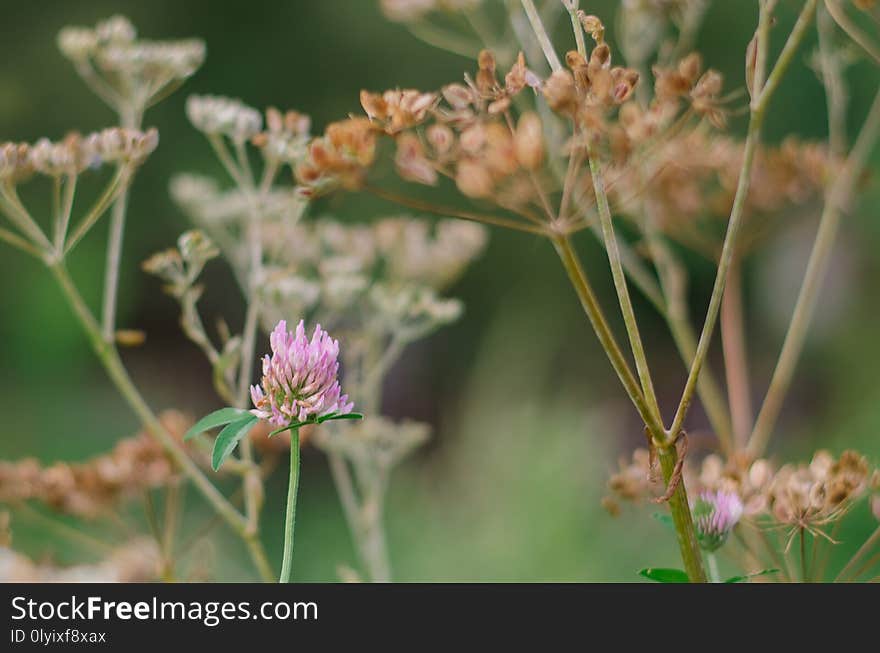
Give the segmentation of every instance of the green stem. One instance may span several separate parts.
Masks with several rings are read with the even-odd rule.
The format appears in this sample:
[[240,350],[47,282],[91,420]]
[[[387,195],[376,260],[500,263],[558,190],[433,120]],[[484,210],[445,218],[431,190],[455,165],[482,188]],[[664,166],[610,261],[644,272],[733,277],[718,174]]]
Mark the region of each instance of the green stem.
[[[643,228],[651,253],[656,265],[662,291],[662,306],[660,311],[667,323],[677,348],[686,366],[690,366],[695,357],[697,342],[689,317],[687,301],[687,278],[684,268],[660,235],[652,212],[650,203],[646,201],[644,209],[645,218]],[[733,449],[730,416],[721,391],[711,370],[705,366],[697,384],[697,393],[706,411],[708,418],[723,451],[727,454],[732,453]]]
[[742,222],[746,200],[750,186],[752,165],[759,138],[760,121],[753,118],[745,145],[743,162],[733,206],[713,289],[702,331],[697,345],[697,349],[670,432],[679,433],[693,397],[697,382],[711,342],[718,316],[731,262],[736,246],[736,242]]
[[800,547],[801,580],[804,584],[810,582],[808,572],[807,563],[805,530],[802,526],[799,533]]
[[862,557],[873,550],[880,542],[880,527],[878,527],[865,541],[859,549],[843,568],[835,579],[835,582],[846,578],[847,574]]
[[299,429],[293,429],[291,433],[290,456],[290,472],[285,522],[283,554],[281,574],[279,579],[279,583],[289,583],[291,579],[296,507],[300,470],[300,452]]
[[[670,432],[674,434],[679,432],[694,394],[698,378],[709,348],[717,321],[731,263],[736,250],[738,235],[742,225],[745,206],[750,186],[752,166],[768,104],[805,36],[816,9],[817,0],[807,0],[789,37],[772,71],[751,104],[751,115],[738,184],[709,305],[693,363]],[[760,79],[762,75],[758,72],[755,76]],[[762,14],[767,5],[762,5]]]
[[709,581],[716,584],[721,583],[720,573],[719,573],[717,557],[713,551],[706,554],[707,565],[709,576]]
[[[123,185],[112,209],[109,236],[106,254],[102,317],[102,331],[104,339],[108,342],[113,342],[116,326],[116,314],[119,284],[119,273],[121,261],[124,231],[130,182]],[[120,115],[121,127],[128,129],[140,129],[142,121],[142,116],[140,112],[132,110],[121,110]]]
[[586,59],[588,55],[586,47],[582,25],[578,17],[578,0],[570,0],[564,3],[567,11],[569,14],[575,38],[578,53]]
[[[707,579],[702,563],[701,551],[699,547],[693,522],[686,490],[684,479],[680,478],[677,486],[669,501],[670,510],[683,563],[690,580],[695,583],[706,583]],[[658,450],[664,480],[667,484],[671,482],[677,461],[678,452],[673,447]]]
[[563,265],[599,340],[621,382],[644,422],[649,428],[653,436],[661,442],[665,439],[665,431],[646,403],[640,387],[615,339],[569,238],[565,236],[558,236],[553,238],[554,245]]
[[609,261],[621,311],[631,347],[643,393],[649,408],[658,422],[662,422],[661,412],[655,392],[645,352],[627,285],[609,206],[603,177],[598,160],[590,154],[589,162],[606,251]]

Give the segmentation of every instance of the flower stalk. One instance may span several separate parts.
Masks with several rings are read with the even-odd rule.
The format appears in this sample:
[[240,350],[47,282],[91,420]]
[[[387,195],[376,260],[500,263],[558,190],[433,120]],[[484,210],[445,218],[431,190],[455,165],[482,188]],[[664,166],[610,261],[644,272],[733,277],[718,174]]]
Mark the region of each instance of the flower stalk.
[[299,429],[294,427],[291,431],[290,462],[289,479],[285,518],[282,565],[279,583],[291,583],[296,508],[300,471],[300,450]]

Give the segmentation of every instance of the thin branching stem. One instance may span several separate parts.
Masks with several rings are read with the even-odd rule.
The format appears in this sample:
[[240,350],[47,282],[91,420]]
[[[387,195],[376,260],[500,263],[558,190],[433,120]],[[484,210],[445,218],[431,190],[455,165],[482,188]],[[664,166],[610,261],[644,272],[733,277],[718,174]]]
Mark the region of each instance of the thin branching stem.
[[[132,179],[130,175],[124,179],[114,203],[111,215],[109,235],[107,246],[102,311],[102,332],[106,342],[111,342],[114,337],[116,326],[116,318],[119,284],[119,276],[121,261],[125,223],[128,205],[128,195]],[[142,121],[142,112],[132,107],[122,106],[119,111],[121,127],[128,129],[140,129]]]
[[827,194],[825,205],[804,278],[779,358],[748,444],[748,452],[752,457],[761,455],[765,449],[776,423],[786,394],[790,386],[816,304],[845,206],[855,184],[864,169],[871,151],[880,134],[880,92],[878,92],[859,136],[843,168]]
[[42,258],[43,253],[28,241],[20,236],[4,228],[0,228],[0,239],[10,245],[37,258]]
[[[817,0],[807,0],[789,37],[778,59],[761,90],[752,101],[751,115],[737,189],[730,216],[713,289],[694,359],[670,432],[675,434],[680,431],[695,392],[697,380],[708,352],[717,321],[731,263],[737,248],[738,235],[742,225],[746,202],[750,186],[752,169],[755,155],[760,139],[760,132],[769,102],[805,36],[816,10]],[[763,12],[767,5],[762,5]]]
[[641,388],[615,338],[570,240],[567,236],[556,236],[552,241],[573,286],[607,356],[631,400],[654,437],[661,441],[666,436],[662,425],[648,405]]
[[527,224],[511,219],[493,215],[471,212],[449,207],[441,206],[397,194],[377,187],[368,186],[363,189],[382,199],[419,211],[423,211],[440,216],[454,217],[469,221],[502,227],[537,235],[547,235],[547,229],[536,225]]
[[160,443],[175,463],[190,480],[218,514],[244,539],[262,577],[272,579],[272,573],[261,545],[254,535],[248,533],[246,519],[220,492],[188,455],[177,440],[165,428],[150,408],[132,381],[120,358],[116,347],[104,339],[101,327],[84,301],[62,262],[54,262],[49,267],[63,294],[88,338],[97,356],[114,384],[145,427]]
[[540,15],[532,0],[521,0],[521,3],[530,24],[537,38],[545,57],[553,72],[561,71],[563,69],[562,64],[548,35],[544,26]]
[[873,60],[876,64],[880,65],[880,46],[872,42],[870,38],[855,23],[846,13],[839,0],[825,0],[825,7],[840,27],[847,33],[849,37],[865,51]]
[[598,159],[594,156],[589,156],[589,162],[605,246],[620,307],[642,389],[647,404],[656,421],[662,423],[662,417],[652,380],[648,363],[628,289],[609,206],[602,172]]
[[722,302],[720,318],[720,327],[733,435],[738,450],[746,446],[752,428],[753,412],[748,371],[748,358],[745,334],[742,280],[742,264],[736,259],[730,271],[727,287]]
[[67,240],[63,252],[65,257],[91,229],[122,191],[123,187],[127,185],[131,172],[127,165],[122,165],[117,168],[114,177],[94,204],[79,222],[71,237]]

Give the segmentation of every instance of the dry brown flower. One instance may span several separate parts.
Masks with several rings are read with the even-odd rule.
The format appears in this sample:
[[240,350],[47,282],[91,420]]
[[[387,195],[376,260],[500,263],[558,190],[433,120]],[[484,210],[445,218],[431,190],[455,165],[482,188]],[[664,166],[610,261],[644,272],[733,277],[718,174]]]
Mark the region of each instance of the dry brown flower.
[[0,582],[19,583],[89,582],[100,583],[122,583],[151,582],[157,579],[159,567],[159,551],[153,538],[137,538],[111,552],[106,558],[96,563],[61,567],[45,562],[37,562],[5,546],[0,546]]
[[296,176],[306,194],[311,195],[339,186],[346,189],[355,189],[360,187],[369,168],[375,160],[377,133],[370,118],[351,118],[346,120],[330,124],[322,137],[316,139],[311,142],[306,159],[296,168]]
[[[30,458],[16,462],[0,461],[0,503],[14,503],[33,500],[42,502],[55,511],[91,519],[104,514],[121,500],[138,494],[147,489],[162,487],[174,481],[177,476],[172,462],[160,444],[148,433],[141,434],[120,440],[110,452],[81,463],[58,462],[44,467],[37,460]],[[191,423],[190,419],[177,411],[165,411],[160,417],[163,426],[180,441]],[[194,450],[193,454],[204,464],[208,462]]]

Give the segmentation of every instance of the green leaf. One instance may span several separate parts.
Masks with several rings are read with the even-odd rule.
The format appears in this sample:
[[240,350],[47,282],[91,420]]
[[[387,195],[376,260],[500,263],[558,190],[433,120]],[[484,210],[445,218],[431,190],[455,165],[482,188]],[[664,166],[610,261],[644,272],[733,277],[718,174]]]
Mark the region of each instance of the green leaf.
[[296,429],[313,422],[306,422],[297,422],[270,432],[268,435],[270,438],[286,431]]
[[659,568],[645,568],[640,571],[638,575],[660,583],[688,583],[689,579],[685,571],[677,569]]
[[212,468],[216,472],[227,458],[235,449],[241,439],[245,437],[258,420],[256,416],[248,414],[245,418],[239,420],[228,424],[220,433],[215,441],[212,456]]
[[664,513],[660,512],[656,512],[651,515],[656,519],[656,520],[665,526],[669,528],[674,528],[673,521],[671,515]]
[[778,569],[766,569],[764,570],[745,575],[730,577],[723,582],[728,584],[745,582],[752,578],[778,573],[781,571]]
[[226,407],[211,413],[201,419],[188,430],[184,437],[185,441],[209,430],[239,420],[245,415],[250,415],[246,410],[230,407]]
[[359,413],[351,413],[341,414],[335,413],[329,415],[323,416],[318,418],[316,423],[320,424],[327,421],[338,420],[360,420],[364,419],[364,415]]
[[342,414],[335,413],[316,418],[311,418],[303,422],[296,422],[284,427],[275,430],[269,433],[268,437],[272,437],[283,432],[311,424],[319,424],[333,420],[359,420],[364,419],[364,415],[357,413],[352,413]]

